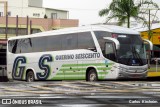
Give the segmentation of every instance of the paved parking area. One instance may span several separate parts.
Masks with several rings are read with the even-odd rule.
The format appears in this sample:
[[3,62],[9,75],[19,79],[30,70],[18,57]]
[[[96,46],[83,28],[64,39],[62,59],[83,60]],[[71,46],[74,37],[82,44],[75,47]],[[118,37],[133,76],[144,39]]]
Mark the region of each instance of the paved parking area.
[[[120,107],[118,106],[122,105],[125,107],[131,107],[135,105],[139,105],[143,104],[147,107],[153,106],[156,107],[160,106],[160,82],[158,81],[101,81],[97,82],[75,81],[56,81],[38,82],[30,83],[17,81],[15,82],[5,82],[0,83],[0,98],[3,99],[20,100],[25,101],[27,98],[27,101],[31,99],[32,100],[41,100],[41,104],[44,105],[44,104],[48,105],[69,106],[92,106],[105,106],[110,104],[110,107]],[[18,103],[13,101],[12,103],[16,104]]]

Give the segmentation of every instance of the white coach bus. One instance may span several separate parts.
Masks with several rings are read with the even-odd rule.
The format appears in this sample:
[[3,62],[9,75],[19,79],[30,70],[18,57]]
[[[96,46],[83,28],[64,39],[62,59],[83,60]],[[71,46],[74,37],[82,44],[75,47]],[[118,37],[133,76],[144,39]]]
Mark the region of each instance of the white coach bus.
[[[139,32],[129,29],[116,26],[100,25],[94,25],[92,26],[87,26],[72,28],[68,28],[59,30],[51,31],[40,33],[24,36],[13,37],[8,39],[7,50],[7,75],[9,79],[18,80],[34,81],[35,80],[80,80],[93,81],[109,79],[132,78],[145,78],[147,75],[147,71],[148,67],[145,48],[143,41],[140,36]],[[147,41],[150,45],[151,47],[151,42]]]

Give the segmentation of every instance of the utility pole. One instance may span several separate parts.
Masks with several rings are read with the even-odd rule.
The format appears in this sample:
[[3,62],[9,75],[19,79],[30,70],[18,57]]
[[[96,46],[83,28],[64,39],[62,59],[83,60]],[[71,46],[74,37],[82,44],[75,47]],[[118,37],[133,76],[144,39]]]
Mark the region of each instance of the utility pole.
[[[148,8],[144,8],[142,9],[148,10],[148,26],[147,24],[148,28],[148,40],[150,40],[152,36],[151,29],[151,23],[152,25],[151,20],[151,10],[159,10],[159,8],[150,8],[146,7]],[[139,1],[143,4],[145,2],[142,0]],[[151,1],[152,1],[153,0],[151,0]],[[149,6],[149,5],[148,4],[148,6]]]
[[30,34],[32,34],[32,20],[30,20]]
[[158,12],[159,8],[141,8],[144,10],[148,10],[148,21],[147,25],[148,29],[148,40],[150,40],[152,36],[151,25],[152,25],[151,18],[151,10],[157,10]]
[[6,15],[6,23],[5,34],[5,38],[7,41],[8,36],[7,38],[8,32],[8,15]]
[[26,35],[28,35],[28,29],[29,21],[29,17],[27,15],[26,27]]
[[18,36],[18,14],[16,17],[16,36]]
[[[153,24],[151,23],[151,10],[157,10],[158,12],[159,8],[150,8],[148,9],[148,40],[150,40],[152,36],[151,25]],[[151,40],[152,42],[153,40]],[[154,39],[152,38],[152,39]]]
[[149,17],[148,21],[149,19],[148,24],[148,32],[149,38],[148,38],[150,41],[151,37],[151,23],[150,16],[150,12],[151,10],[149,8]]

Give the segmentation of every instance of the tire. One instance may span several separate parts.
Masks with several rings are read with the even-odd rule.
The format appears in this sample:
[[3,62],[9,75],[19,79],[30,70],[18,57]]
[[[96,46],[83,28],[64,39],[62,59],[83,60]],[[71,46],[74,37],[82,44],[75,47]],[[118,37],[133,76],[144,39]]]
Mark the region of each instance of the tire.
[[34,82],[35,80],[33,71],[29,71],[27,74],[26,79],[27,82]]
[[87,77],[87,81],[97,81],[98,79],[97,74],[95,69],[91,69],[88,73]]

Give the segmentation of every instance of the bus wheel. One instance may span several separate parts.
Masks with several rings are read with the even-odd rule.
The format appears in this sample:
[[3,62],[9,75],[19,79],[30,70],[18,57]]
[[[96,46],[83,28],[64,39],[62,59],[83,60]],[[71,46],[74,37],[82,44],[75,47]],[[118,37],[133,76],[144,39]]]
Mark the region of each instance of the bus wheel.
[[97,81],[98,80],[96,71],[93,69],[91,69],[88,74],[87,76],[87,80],[90,81]]
[[29,82],[34,82],[35,78],[34,80],[34,75],[33,71],[29,71],[27,74],[26,81]]

